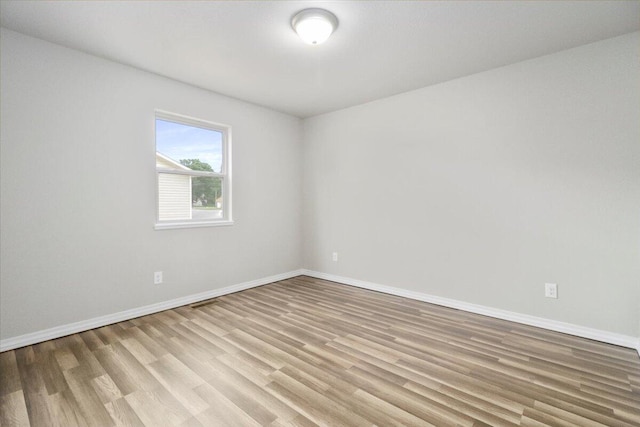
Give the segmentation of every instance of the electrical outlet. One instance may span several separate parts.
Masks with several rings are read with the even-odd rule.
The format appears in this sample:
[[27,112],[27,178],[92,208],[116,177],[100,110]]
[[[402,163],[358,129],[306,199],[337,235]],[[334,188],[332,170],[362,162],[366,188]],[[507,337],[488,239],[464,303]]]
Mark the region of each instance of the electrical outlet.
[[558,298],[558,295],[557,284],[553,283],[545,283],[545,297],[552,298]]
[[338,260],[338,254],[337,252],[333,252],[332,255],[332,260],[335,262],[339,261]]
[[154,272],[154,284],[156,284],[157,285],[162,283],[163,281],[163,275],[162,271],[157,271],[159,272]]

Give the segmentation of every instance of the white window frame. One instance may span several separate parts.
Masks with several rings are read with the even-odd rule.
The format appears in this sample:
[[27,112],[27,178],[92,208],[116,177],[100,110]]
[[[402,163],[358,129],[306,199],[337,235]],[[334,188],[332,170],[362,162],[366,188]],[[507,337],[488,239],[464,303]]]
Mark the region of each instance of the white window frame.
[[[193,171],[159,168],[155,167],[156,181],[156,213],[155,230],[219,226],[233,225],[232,214],[231,155],[231,130],[230,126],[194,118],[161,110],[155,110],[154,123],[154,156],[157,149],[157,144],[155,132],[157,119],[219,132],[222,134],[222,161],[220,173],[203,171]],[[223,214],[221,219],[201,220],[159,220],[160,202],[159,191],[159,177],[160,173],[187,175],[194,177],[204,176],[222,178],[222,184],[223,204],[222,208]]]

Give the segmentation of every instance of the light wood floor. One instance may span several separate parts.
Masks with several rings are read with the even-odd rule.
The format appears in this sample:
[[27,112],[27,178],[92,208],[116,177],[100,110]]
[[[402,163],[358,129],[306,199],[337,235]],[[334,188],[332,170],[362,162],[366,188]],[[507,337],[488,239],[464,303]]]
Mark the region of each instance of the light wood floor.
[[640,357],[632,350],[302,276],[216,299],[215,303],[194,308],[187,306],[0,354],[0,425],[78,426],[300,426],[327,425],[338,426],[515,425],[640,426]]

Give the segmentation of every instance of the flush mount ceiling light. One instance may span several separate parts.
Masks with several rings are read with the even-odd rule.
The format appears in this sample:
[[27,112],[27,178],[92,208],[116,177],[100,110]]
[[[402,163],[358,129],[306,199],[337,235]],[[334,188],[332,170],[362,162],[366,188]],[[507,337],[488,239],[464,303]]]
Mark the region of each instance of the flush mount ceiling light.
[[301,11],[294,16],[291,23],[292,27],[304,42],[312,45],[320,44],[327,40],[332,33],[337,28],[338,22],[336,16],[327,10],[315,8],[309,8]]

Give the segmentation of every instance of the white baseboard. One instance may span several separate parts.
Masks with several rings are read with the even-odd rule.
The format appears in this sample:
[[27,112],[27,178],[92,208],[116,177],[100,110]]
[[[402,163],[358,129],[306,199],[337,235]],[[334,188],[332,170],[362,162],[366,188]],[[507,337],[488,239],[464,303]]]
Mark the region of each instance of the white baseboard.
[[366,289],[408,298],[491,317],[528,325],[612,344],[637,350],[640,357],[640,339],[634,337],[558,321],[504,310],[426,294],[422,293],[345,277],[303,269],[303,274],[309,276],[341,283]]
[[640,339],[629,336],[567,323],[465,302],[355,279],[303,269],[280,274],[175,299],[115,313],[19,336],[0,340],[0,352],[26,346],[80,332],[193,303],[291,278],[302,275],[323,279],[371,290],[408,298],[496,318],[502,319],[608,343],[634,349],[640,354]]
[[154,313],[236,292],[291,278],[303,274],[302,270],[295,270],[289,272],[254,280],[222,288],[191,295],[120,312],[60,326],[15,337],[0,340],[0,352],[5,351],[80,332]]

